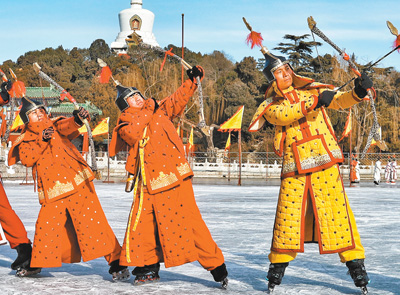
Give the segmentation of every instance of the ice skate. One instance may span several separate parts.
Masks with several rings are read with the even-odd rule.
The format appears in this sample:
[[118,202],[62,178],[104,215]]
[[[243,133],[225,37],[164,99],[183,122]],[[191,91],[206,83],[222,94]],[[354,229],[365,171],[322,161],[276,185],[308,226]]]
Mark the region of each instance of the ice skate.
[[113,272],[112,275],[112,279],[114,282],[123,281],[128,281],[130,278],[130,273],[128,268],[126,268],[122,270],[117,272]]
[[18,254],[17,258],[15,260],[11,265],[11,267],[13,270],[17,270],[23,266],[28,266],[31,258],[32,248],[31,244],[26,243],[24,244],[20,244],[15,248]]
[[28,266],[29,267],[23,268],[21,267],[17,269],[16,276],[21,277],[27,277],[35,275],[41,272],[41,268],[32,268]]
[[37,274],[41,272],[41,268],[31,268],[30,265],[30,258],[29,260],[24,262],[25,263],[20,264],[16,270],[16,276],[21,277],[26,277],[31,276]]
[[159,271],[160,265],[161,264],[157,263],[155,264],[154,264],[142,267],[136,267],[132,272],[132,274],[136,276],[135,277],[133,284],[136,285],[142,285],[144,284],[156,282],[160,280]]
[[221,283],[221,288],[225,290],[227,289],[228,285],[228,278],[225,278]]
[[367,286],[366,288],[367,285],[370,281],[365,268],[364,263],[364,259],[357,259],[350,261],[346,262],[346,266],[347,266],[349,270],[348,272],[352,278],[354,282],[355,286],[360,287],[361,291],[363,295],[368,293]]
[[214,280],[221,283],[221,288],[223,289],[227,289],[228,283],[228,277],[227,279],[228,274],[225,263],[224,263],[213,270],[210,271],[213,276]]
[[16,276],[20,277],[24,277],[31,276],[37,274],[41,272],[41,268],[31,268],[30,265],[31,258],[32,248],[31,244],[25,243],[26,244],[22,244],[18,245],[15,249],[17,250],[18,255],[16,259],[11,265],[12,269],[17,271]]
[[142,285],[144,284],[156,282],[160,280],[160,278],[158,272],[154,271],[149,271],[148,273],[142,274],[136,275],[136,276],[133,283],[135,285]]
[[112,280],[115,282],[122,281],[126,281],[130,279],[130,275],[129,270],[126,266],[122,266],[119,264],[119,260],[114,260],[110,265],[109,273],[112,275]]
[[268,285],[268,289],[269,293],[273,292],[276,285],[280,285],[283,277],[284,275],[285,270],[289,263],[271,263],[269,267],[269,270],[267,276]]

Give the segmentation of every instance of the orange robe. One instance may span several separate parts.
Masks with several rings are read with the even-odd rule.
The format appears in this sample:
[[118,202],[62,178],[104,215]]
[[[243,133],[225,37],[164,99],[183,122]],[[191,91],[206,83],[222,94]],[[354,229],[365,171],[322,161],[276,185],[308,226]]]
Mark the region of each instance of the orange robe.
[[[0,181],[0,222],[4,232],[6,238],[9,243],[11,248],[15,248],[20,244],[27,243],[31,243],[27,236],[27,233],[23,224],[12,208],[10,204],[6,194],[3,186]],[[0,132],[3,137],[6,130],[6,122],[5,115],[1,112],[2,123]],[[5,105],[9,101],[5,102],[0,95],[0,105]]]
[[0,181],[0,222],[4,232],[6,238],[9,243],[11,248],[15,248],[20,244],[27,243],[31,243],[27,236],[27,233],[23,224],[12,208],[9,202],[6,194],[3,187],[2,183]]
[[206,269],[210,271],[221,265],[225,261],[222,252],[216,244],[202,218],[196,203],[191,181],[192,171],[185,158],[183,144],[170,120],[179,115],[196,89],[195,84],[188,80],[173,94],[161,101],[159,107],[155,110],[155,102],[151,99],[146,100],[142,109],[130,108],[121,114],[110,145],[110,156],[114,155],[123,148],[124,143],[129,145],[129,154],[126,165],[126,170],[134,175],[140,163],[138,160],[139,144],[143,136],[145,128],[147,141],[142,150],[143,154],[142,163],[141,181],[147,180],[142,192],[137,192],[130,214],[120,260],[122,265],[144,266],[164,261],[166,267],[176,266],[197,260]]
[[[76,130],[80,127],[75,123],[73,117],[68,119],[60,118],[43,122],[26,124],[21,135],[14,143],[9,153],[9,165],[14,164],[19,161],[26,167],[32,167],[33,175],[38,187],[39,201],[42,206],[36,224],[32,255],[31,267],[60,267],[63,262],[67,263],[80,262],[82,256],[83,262],[104,256],[109,263],[119,258],[121,248],[111,228],[108,223],[97,196],[93,183],[94,175],[90,168],[70,140],[80,133]],[[55,131],[50,141],[46,142],[42,140],[42,131],[52,125]]]
[[355,160],[351,160],[350,167],[350,180],[352,183],[355,182],[359,182],[359,180],[357,176],[357,168],[356,170],[358,162]]

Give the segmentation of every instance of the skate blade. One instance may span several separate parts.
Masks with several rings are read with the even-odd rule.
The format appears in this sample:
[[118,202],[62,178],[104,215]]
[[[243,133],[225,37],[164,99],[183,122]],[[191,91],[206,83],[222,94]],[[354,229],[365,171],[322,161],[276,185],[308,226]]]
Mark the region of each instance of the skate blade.
[[35,275],[41,272],[41,268],[37,268],[35,269],[28,270],[26,269],[18,269],[16,273],[16,276],[21,277],[27,277]]
[[270,284],[269,282],[268,287],[268,292],[266,293],[271,294],[274,292],[275,285],[274,284]]
[[112,280],[113,282],[117,282],[128,281],[130,278],[130,273],[128,268],[125,269],[119,272],[116,272],[112,273]]
[[226,278],[222,281],[221,288],[225,290],[226,290],[228,286],[228,278]]
[[364,295],[368,294],[368,290],[366,286],[362,287],[360,287],[361,289],[361,294]]
[[135,280],[133,283],[133,285],[138,286],[146,284],[149,284],[157,282],[161,279],[159,278],[153,278],[155,279],[139,280]]

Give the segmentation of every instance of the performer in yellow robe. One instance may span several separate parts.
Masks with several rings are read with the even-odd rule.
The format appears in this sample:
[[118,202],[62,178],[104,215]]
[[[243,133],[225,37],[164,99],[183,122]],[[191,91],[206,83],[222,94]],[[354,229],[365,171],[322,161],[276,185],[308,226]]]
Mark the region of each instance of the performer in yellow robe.
[[356,286],[365,287],[369,281],[363,262],[365,257],[355,221],[343,185],[338,164],[343,162],[344,158],[325,108],[345,109],[362,101],[367,94],[367,89],[372,87],[372,81],[365,75],[355,81],[356,88],[348,92],[335,92],[332,85],[326,85],[314,82],[314,80],[296,75],[283,57],[275,57],[264,46],[262,50],[266,59],[264,73],[270,83],[265,95],[266,99],[259,107],[250,126],[249,131],[258,131],[267,121],[275,125],[274,149],[277,154],[283,157],[282,171],[281,175],[282,179],[277,208],[271,251],[269,258],[271,263],[267,277],[271,289],[280,284],[288,263],[296,257],[297,253],[304,252],[304,242],[318,242],[320,254],[338,253],[342,262],[348,266]]

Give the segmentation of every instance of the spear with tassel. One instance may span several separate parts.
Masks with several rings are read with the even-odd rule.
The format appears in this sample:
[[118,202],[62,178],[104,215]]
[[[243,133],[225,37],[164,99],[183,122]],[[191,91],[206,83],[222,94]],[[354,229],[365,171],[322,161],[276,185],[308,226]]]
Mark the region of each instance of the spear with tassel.
[[[168,50],[168,51],[158,46],[154,46],[143,43],[142,38],[135,32],[128,36],[128,40],[132,43],[143,48],[147,49],[151,49],[157,52],[164,54],[165,56],[163,63],[164,64],[167,55],[172,57],[179,61],[183,65],[186,70],[192,69],[192,66],[183,59],[172,52],[172,49]],[[210,127],[206,125],[204,114],[203,94],[201,80],[200,82],[200,77],[196,77],[197,84],[199,93],[199,108],[198,112],[199,118],[199,122],[197,126],[206,136],[208,139],[210,136]]]
[[251,50],[252,49],[256,46],[260,47],[261,48],[260,50],[264,56],[265,53],[266,54],[273,57],[274,58],[276,58],[268,49],[265,45],[262,44],[263,38],[261,34],[253,30],[251,26],[247,21],[245,17],[242,17],[243,21],[250,32],[246,39],[246,43],[251,46]]
[[[79,110],[79,105],[69,92],[65,90],[65,89],[52,79],[45,73],[41,70],[41,67],[37,64],[39,63],[34,63],[33,66],[35,71],[39,76],[41,78],[48,82],[57,88],[61,93],[60,100],[64,100],[66,97],[74,106],[75,110]],[[90,148],[91,160],[91,164],[92,164],[91,168],[95,175],[96,179],[101,179],[101,174],[99,170],[98,172],[94,143],[93,138],[91,130],[89,123],[86,118],[81,120],[85,124],[88,134]]]
[[[317,28],[316,23],[312,16],[307,18],[308,25],[312,33],[314,33],[334,48],[342,57],[346,61],[347,61],[350,67],[355,74],[359,77],[361,77],[361,73],[359,71],[357,67],[348,55],[348,54],[341,49],[333,42],[321,31]],[[368,136],[366,145],[362,153],[361,158],[362,159],[364,158],[370,146],[373,138],[378,144],[378,145],[384,147],[381,143],[381,136],[378,131],[381,128],[378,122],[372,89],[368,89],[367,93],[371,106],[373,117],[373,123],[370,132]]]
[[[10,90],[8,91],[10,95],[10,116],[7,122],[5,134],[2,140],[3,144],[7,144],[11,130],[12,125],[14,120],[15,100],[16,97],[25,97],[26,90],[25,86],[23,82],[18,80],[17,77],[12,69],[10,67],[9,71],[14,80],[13,84]],[[2,80],[6,82],[8,80],[5,74],[5,73],[0,70],[1,71],[0,75],[2,76]]]
[[100,58],[97,58],[97,61],[99,65],[101,68],[101,72],[99,78],[99,82],[102,83],[108,83],[110,77],[115,85],[116,86],[120,85],[120,82],[113,77],[112,72],[110,68],[105,61]]
[[[393,45],[393,49],[373,63],[374,64],[368,65],[367,63],[367,67],[363,70],[364,72],[369,70],[372,68],[396,50],[400,52],[400,36],[397,29],[393,25],[390,21],[387,21],[387,25],[391,33],[396,36],[396,40],[395,40]],[[355,77],[354,77],[341,86],[335,89],[335,91],[339,91],[355,79]]]

